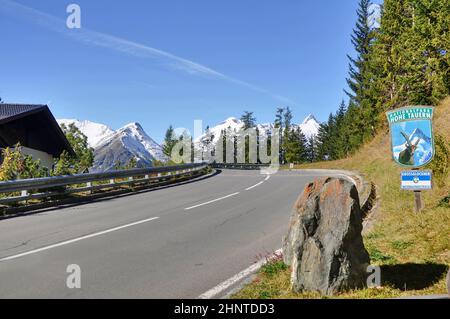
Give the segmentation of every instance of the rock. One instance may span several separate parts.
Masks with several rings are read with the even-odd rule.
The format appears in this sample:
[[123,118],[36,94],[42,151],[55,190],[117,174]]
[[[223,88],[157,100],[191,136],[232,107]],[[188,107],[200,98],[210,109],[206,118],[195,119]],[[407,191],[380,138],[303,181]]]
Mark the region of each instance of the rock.
[[295,205],[294,211],[291,219],[288,235],[284,240],[283,251],[285,263],[292,268],[291,284],[295,292],[309,291],[318,292],[324,295],[332,295],[337,292],[363,287],[366,283],[369,260],[369,256],[364,246],[361,234],[362,230],[362,218],[358,192],[356,186],[348,180],[335,178],[328,178],[315,181],[307,186]]

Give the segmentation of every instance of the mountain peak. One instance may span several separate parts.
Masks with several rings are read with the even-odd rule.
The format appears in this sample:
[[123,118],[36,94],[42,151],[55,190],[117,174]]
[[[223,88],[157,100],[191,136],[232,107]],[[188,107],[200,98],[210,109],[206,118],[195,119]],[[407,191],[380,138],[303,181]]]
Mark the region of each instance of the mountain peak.
[[228,118],[223,122],[221,123],[224,124],[232,124],[230,123],[236,124],[240,124],[241,122],[240,120],[234,117],[230,117]]
[[317,119],[313,116],[315,115],[309,114],[305,119],[302,124],[306,124],[311,121],[313,121],[317,123],[318,123]]
[[114,130],[107,126],[103,124],[98,123],[87,120],[69,119],[58,119],[57,122],[61,125],[63,124],[67,126],[73,124],[82,132],[87,136],[89,145],[95,148],[102,139],[114,133]]
[[142,129],[142,126],[137,122],[132,122],[128,124],[123,127],[124,128],[133,128]]
[[111,129],[105,125],[84,120],[64,119],[60,119],[57,123],[69,125],[73,123],[79,128],[81,132],[87,136],[89,145],[94,148],[94,153],[95,159],[92,171],[102,171],[112,169],[117,161],[124,165],[128,162],[130,158],[136,158],[139,166],[150,166],[154,159],[162,161],[166,161],[167,157],[163,154],[162,147],[152,139],[147,134],[140,123],[134,122],[128,124],[116,131]]

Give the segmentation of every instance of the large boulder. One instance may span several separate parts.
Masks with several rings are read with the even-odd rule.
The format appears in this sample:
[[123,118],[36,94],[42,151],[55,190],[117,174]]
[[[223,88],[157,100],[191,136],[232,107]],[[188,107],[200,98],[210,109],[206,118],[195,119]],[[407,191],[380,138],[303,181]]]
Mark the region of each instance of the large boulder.
[[308,185],[296,203],[291,220],[288,234],[284,241],[283,250],[285,263],[292,268],[291,284],[295,292],[309,291],[318,292],[324,295],[331,295],[337,292],[363,287],[366,283],[369,256],[364,246],[361,234],[362,230],[362,218],[358,192],[356,186],[351,182],[345,179],[335,178],[319,179]]

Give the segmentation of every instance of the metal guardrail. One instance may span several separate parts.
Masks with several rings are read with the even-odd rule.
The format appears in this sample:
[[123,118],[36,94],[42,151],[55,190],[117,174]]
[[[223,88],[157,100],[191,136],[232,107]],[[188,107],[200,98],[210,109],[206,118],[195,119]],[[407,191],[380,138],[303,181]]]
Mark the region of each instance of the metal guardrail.
[[[186,176],[195,174],[209,166],[206,162],[205,163],[189,164],[174,166],[135,169],[97,173],[80,174],[76,175],[48,177],[44,178],[29,179],[0,182],[0,194],[8,194],[21,192],[21,196],[13,196],[0,198],[0,204],[7,204],[35,199],[38,199],[67,194],[89,192],[96,190],[114,188],[125,185],[143,184],[162,180],[166,180],[170,178]],[[70,188],[66,187],[70,185],[79,185],[84,183],[85,186]],[[107,183],[97,185],[93,185],[94,182],[103,182],[107,180]],[[59,190],[54,188],[63,188]],[[36,193],[30,193],[31,190]]]
[[213,163],[210,165],[214,168],[221,169],[230,169],[249,170],[257,170],[265,167],[269,167],[271,165],[269,164],[248,164],[230,163]]

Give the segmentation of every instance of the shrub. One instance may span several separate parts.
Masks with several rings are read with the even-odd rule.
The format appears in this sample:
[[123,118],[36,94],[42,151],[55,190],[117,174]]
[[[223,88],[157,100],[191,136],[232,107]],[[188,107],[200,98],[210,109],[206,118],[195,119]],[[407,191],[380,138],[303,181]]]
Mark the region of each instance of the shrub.
[[35,161],[31,156],[21,154],[21,149],[19,143],[14,149],[7,148],[2,151],[3,162],[0,166],[0,181],[6,181],[19,179],[36,178],[48,176],[49,173],[47,169],[41,166],[39,160]]
[[439,186],[445,186],[448,181],[448,176],[450,164],[450,153],[449,149],[450,145],[446,145],[448,144],[441,135],[436,135],[435,142],[435,156],[433,162],[428,165],[428,168],[432,170],[434,179]]

